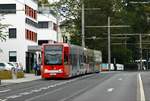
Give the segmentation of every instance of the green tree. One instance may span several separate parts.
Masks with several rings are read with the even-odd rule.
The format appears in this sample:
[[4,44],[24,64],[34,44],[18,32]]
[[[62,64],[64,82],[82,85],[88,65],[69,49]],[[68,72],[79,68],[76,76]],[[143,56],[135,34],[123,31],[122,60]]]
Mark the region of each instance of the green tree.
[[[72,33],[71,39],[72,37],[71,43],[76,44],[80,44],[81,42],[81,3],[84,1],[85,7],[85,26],[99,26],[102,25],[102,26],[107,25],[107,17],[111,15],[111,25],[129,25],[132,27],[128,28],[111,28],[111,34],[120,33],[146,33],[150,32],[149,29],[149,24],[147,20],[147,17],[149,13],[149,5],[133,4],[130,3],[131,0],[61,0],[60,1],[54,4],[54,8],[60,9],[64,7],[65,8],[64,12],[60,12],[60,16],[61,15],[66,18],[65,19],[65,23],[63,23],[66,27],[68,32]],[[107,62],[107,34],[107,28],[87,28],[85,27],[85,42],[86,46],[93,49],[102,50],[104,63],[105,62]],[[112,54],[113,57],[117,56],[121,56],[123,59],[126,58],[127,60],[122,60],[122,63],[133,58],[134,59],[138,58],[138,50],[139,46],[132,43],[136,43],[139,42],[139,38],[134,36],[130,37],[132,38],[121,39],[123,38],[117,39],[111,39],[111,43],[116,42],[118,43],[127,42],[127,47],[122,49],[122,45],[116,47],[112,46],[112,50],[113,50]],[[129,57],[125,56],[124,53],[130,53]],[[94,36],[98,37],[95,40],[91,39]],[[117,55],[118,50],[120,54],[121,55]],[[100,8],[100,10],[98,9],[91,9],[94,8]],[[133,44],[131,46],[130,42],[131,43]],[[135,0],[133,1],[137,1],[139,0]]]
[[[140,34],[144,33],[148,33],[149,31],[149,22],[147,20],[147,10],[149,3],[148,5],[137,3],[138,4],[134,4],[128,1],[127,0],[124,6],[124,12],[127,12],[125,13],[124,13],[122,17],[123,17],[123,20],[127,22],[129,24],[130,24],[132,29],[130,33],[140,33]],[[128,41],[128,43],[132,43],[133,44],[128,44],[128,47],[131,51],[132,49],[132,56],[134,60],[138,59],[140,58],[139,45],[138,45],[135,43],[139,43],[139,36],[132,36]],[[135,2],[139,2],[139,0],[134,0]],[[143,45],[143,49],[145,46],[146,45]],[[148,38],[147,42],[149,40]]]
[[[122,46],[117,47],[119,46],[114,46],[112,49],[112,61],[115,57],[117,63],[119,63],[124,64],[132,62],[130,61],[133,60],[132,57],[132,51],[123,46],[121,47]],[[114,49],[114,47],[115,47],[115,48]]]
[[62,21],[61,26],[65,27],[67,32],[72,34],[71,37],[71,43],[74,44],[81,45],[81,14],[80,16],[81,12],[81,1],[77,0],[59,0],[61,1],[51,4],[50,5],[50,6],[53,11],[57,11],[55,12],[57,16],[58,15],[61,16],[59,17],[63,19],[63,23]]
[[1,22],[3,19],[3,17],[2,19],[3,15],[0,15],[1,19],[0,17],[0,39],[1,41],[5,41],[7,36],[9,35],[7,34],[9,33],[5,32],[6,31],[8,26],[10,25],[6,24],[2,24]]
[[48,0],[38,0],[38,5],[41,6],[43,4],[49,4]]

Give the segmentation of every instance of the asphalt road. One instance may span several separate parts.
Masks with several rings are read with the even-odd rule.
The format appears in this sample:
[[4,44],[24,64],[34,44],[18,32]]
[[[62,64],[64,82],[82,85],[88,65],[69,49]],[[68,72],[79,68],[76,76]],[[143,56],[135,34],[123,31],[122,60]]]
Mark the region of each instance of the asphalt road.
[[26,83],[24,83],[2,87],[0,87],[0,101],[150,101],[150,72],[110,72],[108,73],[92,74],[66,80],[43,80],[43,79]]

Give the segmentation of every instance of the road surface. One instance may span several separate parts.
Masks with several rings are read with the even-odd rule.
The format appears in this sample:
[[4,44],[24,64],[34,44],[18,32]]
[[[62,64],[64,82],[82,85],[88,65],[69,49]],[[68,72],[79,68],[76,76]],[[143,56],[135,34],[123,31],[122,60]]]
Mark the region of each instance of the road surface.
[[42,80],[44,79],[29,82],[25,83],[17,84],[1,87],[0,88],[0,101],[150,101],[150,72],[107,72],[105,73],[92,74],[65,80]]

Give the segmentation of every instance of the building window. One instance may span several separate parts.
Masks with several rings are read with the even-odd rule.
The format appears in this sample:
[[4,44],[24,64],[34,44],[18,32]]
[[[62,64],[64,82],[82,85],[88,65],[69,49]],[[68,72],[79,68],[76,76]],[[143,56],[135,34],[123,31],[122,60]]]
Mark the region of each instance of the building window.
[[9,38],[16,38],[16,28],[9,28]]
[[45,21],[43,22],[38,22],[38,27],[41,28],[48,28],[49,27],[49,23]]
[[17,52],[15,51],[9,51],[9,62],[17,62]]
[[16,13],[16,4],[0,4],[0,13],[10,13],[11,14]]
[[34,32],[27,29],[26,29],[25,33],[26,32],[25,36],[27,40],[31,40],[32,41],[37,42],[37,33]]
[[28,18],[25,19],[26,24],[30,25],[34,27],[37,27],[37,23],[32,20]]
[[30,17],[34,19],[37,19],[37,11],[26,5],[25,6],[25,14]]

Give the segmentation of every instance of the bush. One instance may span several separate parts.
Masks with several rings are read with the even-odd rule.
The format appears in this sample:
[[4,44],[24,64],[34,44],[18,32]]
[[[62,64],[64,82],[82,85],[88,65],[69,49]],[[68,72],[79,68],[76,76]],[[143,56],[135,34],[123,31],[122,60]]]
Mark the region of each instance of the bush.
[[7,71],[3,70],[4,71],[0,71],[0,79],[12,79],[12,72],[11,71]]
[[16,73],[16,77],[19,78],[24,78],[24,72],[19,71]]

